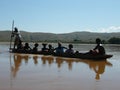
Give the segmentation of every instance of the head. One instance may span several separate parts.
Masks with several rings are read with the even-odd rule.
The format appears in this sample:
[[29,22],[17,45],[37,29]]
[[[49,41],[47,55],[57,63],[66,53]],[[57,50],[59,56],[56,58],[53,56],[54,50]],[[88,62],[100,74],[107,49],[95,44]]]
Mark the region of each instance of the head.
[[97,44],[100,44],[101,43],[101,39],[97,38],[96,41]]
[[47,46],[50,48],[52,48],[52,45],[50,44]]
[[40,44],[36,43],[34,45],[35,47],[39,47],[37,46]]
[[47,44],[45,43],[41,44],[44,46],[42,47],[46,47]]
[[71,44],[69,44],[69,48],[73,48],[73,45]]
[[14,29],[14,32],[18,32],[18,30],[16,26]]
[[25,43],[25,46],[29,46],[29,44],[27,43]]
[[60,42],[58,42],[58,47],[61,47],[62,46]]

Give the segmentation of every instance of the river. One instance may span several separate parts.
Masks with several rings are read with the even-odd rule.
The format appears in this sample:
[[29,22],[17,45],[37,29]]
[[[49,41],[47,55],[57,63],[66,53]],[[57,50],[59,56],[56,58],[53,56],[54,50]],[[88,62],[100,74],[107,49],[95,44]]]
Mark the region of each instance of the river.
[[[0,43],[0,90],[119,90],[120,88],[120,84],[119,86],[120,80],[120,45],[103,45],[105,48],[107,54],[111,54],[114,56],[113,57],[106,60],[97,61],[93,60],[91,60],[75,59],[50,56],[39,55],[23,54],[18,54],[10,53],[8,52],[9,48],[9,43]],[[86,52],[93,48],[94,48],[95,44],[73,44],[74,46],[74,50],[77,50],[81,52]],[[57,44],[53,43],[52,44],[55,48]],[[69,44],[64,44],[62,45],[66,46]],[[40,43],[39,49],[41,48],[41,44]]]

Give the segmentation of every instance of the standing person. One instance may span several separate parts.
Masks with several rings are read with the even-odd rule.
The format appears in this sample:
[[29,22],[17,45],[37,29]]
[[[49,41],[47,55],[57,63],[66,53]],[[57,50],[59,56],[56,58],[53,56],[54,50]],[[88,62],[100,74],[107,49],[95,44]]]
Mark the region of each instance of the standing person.
[[16,48],[20,42],[21,40],[21,36],[18,31],[18,29],[19,28],[15,27],[13,32],[12,33],[12,37],[15,37],[14,44],[14,45],[13,49],[17,49]]
[[20,40],[17,46],[17,52],[19,52],[23,50],[23,45],[21,40]]

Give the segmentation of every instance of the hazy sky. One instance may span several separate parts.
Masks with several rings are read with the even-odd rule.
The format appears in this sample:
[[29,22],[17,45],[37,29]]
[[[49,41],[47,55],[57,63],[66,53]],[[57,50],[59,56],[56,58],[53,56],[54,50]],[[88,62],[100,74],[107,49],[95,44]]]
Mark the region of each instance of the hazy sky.
[[15,26],[19,28],[18,29],[26,31],[35,32],[41,32],[60,33],[67,33],[77,31],[82,31],[101,32],[120,32],[120,0],[0,0],[0,30],[9,30],[11,29],[11,25],[13,20],[15,21]]

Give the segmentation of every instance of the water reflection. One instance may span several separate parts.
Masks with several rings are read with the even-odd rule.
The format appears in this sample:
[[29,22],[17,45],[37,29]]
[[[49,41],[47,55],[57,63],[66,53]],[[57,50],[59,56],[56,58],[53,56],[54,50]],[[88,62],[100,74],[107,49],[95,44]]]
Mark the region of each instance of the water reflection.
[[33,56],[34,64],[37,65],[38,63],[38,56]]
[[105,71],[105,67],[108,66],[112,66],[112,64],[106,60],[95,61],[85,60],[86,61],[82,61],[87,64],[88,64],[89,68],[95,72],[96,74],[95,79],[98,80],[100,79],[100,75],[104,73]]
[[80,61],[70,58],[68,58],[56,57],[55,61],[57,65],[58,68],[61,68],[63,63],[65,62],[68,66],[68,69],[71,70],[72,70],[72,66],[74,62],[75,63],[76,61],[76,63]]
[[21,66],[22,61],[25,61],[26,65],[28,62],[28,56],[27,55],[23,56],[22,56],[19,54],[15,55],[15,53],[13,57],[14,63],[11,67],[12,73],[14,78],[15,77],[16,77],[17,72],[19,71],[19,67]]
[[47,63],[51,66],[51,64],[55,63],[55,65],[56,63],[58,68],[62,68],[62,64],[64,64],[64,62],[67,66],[68,64],[68,69],[71,70],[72,70],[72,64],[75,62],[81,62],[79,61],[74,59],[68,58],[57,57],[47,56],[42,56],[41,58],[43,66],[44,65],[48,64]]
[[48,63],[50,66],[54,61],[54,57],[50,56],[42,56],[41,58],[43,66],[44,65],[46,65]]
[[[11,72],[12,72],[12,76],[15,78],[17,75],[17,73],[20,69],[20,65],[21,67],[22,62],[25,62],[26,66],[28,64],[28,60],[31,58],[33,61],[35,66],[36,65],[38,64],[38,60],[41,64],[42,62],[42,66],[43,64],[44,66],[48,64],[50,67],[52,64],[56,64],[58,69],[61,68],[62,68],[62,64],[64,64],[68,66],[68,70],[72,70],[74,62],[75,63],[82,63],[87,64],[90,69],[91,70],[95,72],[95,79],[98,80],[100,79],[100,75],[104,73],[105,71],[105,67],[108,66],[112,66],[112,64],[106,60],[95,61],[93,60],[94,61],[90,60],[75,59],[69,58],[56,57],[50,56],[40,56],[38,57],[37,55],[33,56],[35,55],[29,55],[31,56],[27,55],[15,54],[13,56],[13,63],[11,67],[12,67]],[[39,58],[41,58],[40,61],[38,59]]]

